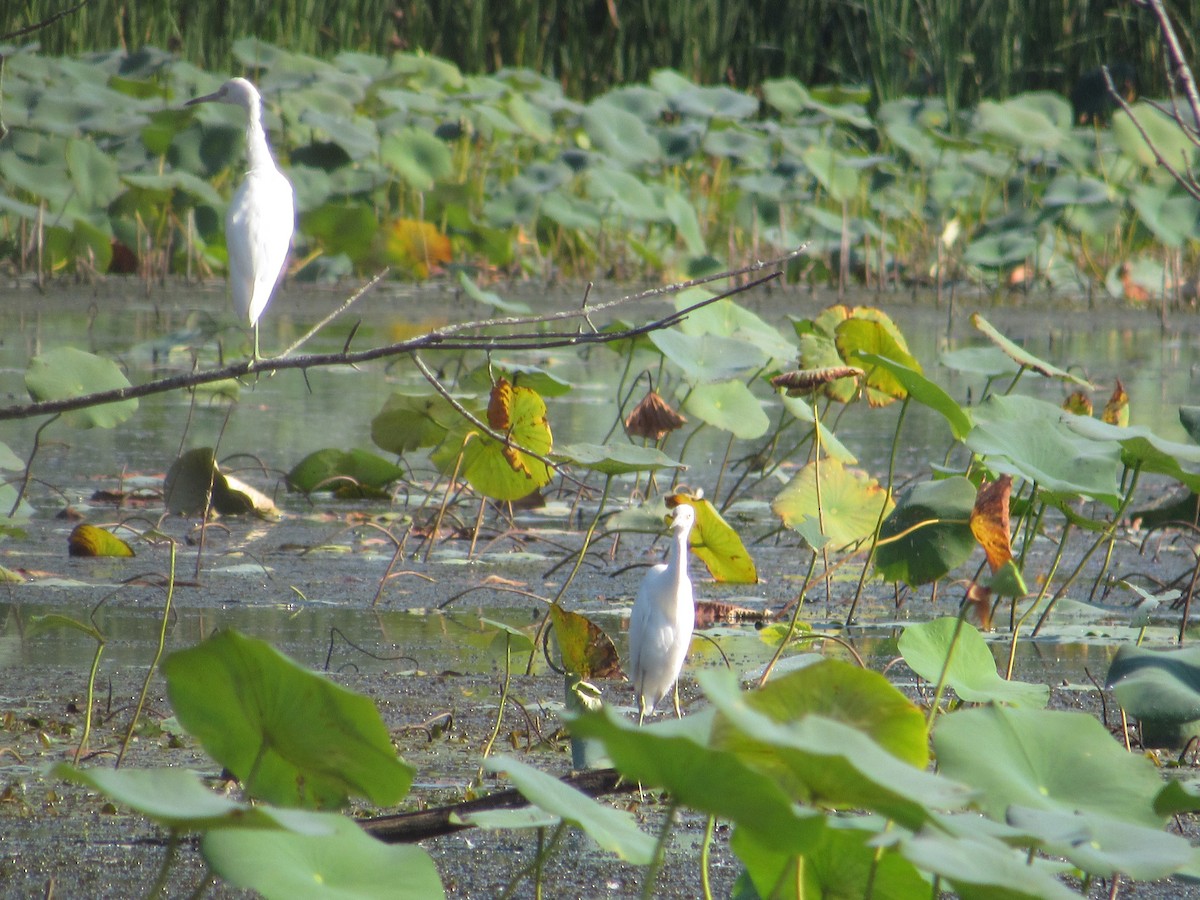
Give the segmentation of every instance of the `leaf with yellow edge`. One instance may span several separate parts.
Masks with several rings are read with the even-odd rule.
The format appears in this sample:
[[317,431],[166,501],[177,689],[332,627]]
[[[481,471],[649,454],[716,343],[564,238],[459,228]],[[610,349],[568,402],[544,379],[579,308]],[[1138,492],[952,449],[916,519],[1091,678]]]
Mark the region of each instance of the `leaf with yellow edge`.
[[1101,418],[1105,423],[1122,427],[1128,426],[1130,417],[1129,402],[1129,397],[1121,381],[1117,379],[1115,388],[1102,413]]
[[690,536],[690,546],[693,553],[703,561],[712,577],[719,582],[741,584],[753,584],[758,582],[756,566],[738,534],[722,517],[708,500],[680,493],[665,497],[668,509],[683,503],[693,506],[696,514],[696,521]]
[[425,279],[451,261],[452,256],[450,239],[432,223],[413,219],[399,219],[390,223],[385,229],[384,250],[388,261],[418,279]]
[[104,529],[85,523],[80,523],[71,533],[68,540],[69,555],[75,557],[132,557],[136,554],[125,541]]
[[909,353],[902,334],[890,319],[881,313],[870,317],[857,315],[838,326],[835,341],[839,353],[848,364],[859,366],[867,371],[867,400],[872,407],[884,406],[907,395],[908,391],[895,374],[879,366],[872,366],[860,359],[859,354],[869,353],[888,358],[920,374],[922,369],[918,361]]
[[[829,542],[835,550],[871,537],[881,517],[891,512],[894,504],[879,482],[863,470],[846,467],[834,458],[822,458],[817,466],[810,462],[799,470],[772,502],[772,509],[786,525],[798,531],[813,547]],[[820,480],[820,491],[818,499],[817,484],[818,471]]]
[[563,668],[567,671],[585,680],[600,678],[615,678],[621,675],[618,654],[612,641],[602,629],[585,616],[562,608],[558,603],[551,605],[550,610]]
[[460,474],[476,491],[494,500],[515,500],[526,496],[549,482],[553,471],[549,465],[523,451],[527,450],[543,456],[550,452],[553,442],[544,402],[539,394],[530,388],[514,387],[506,379],[500,379],[493,388],[489,400],[487,418],[491,428],[511,441],[498,441],[466,422],[454,430],[432,457],[443,473],[453,471],[461,451]]

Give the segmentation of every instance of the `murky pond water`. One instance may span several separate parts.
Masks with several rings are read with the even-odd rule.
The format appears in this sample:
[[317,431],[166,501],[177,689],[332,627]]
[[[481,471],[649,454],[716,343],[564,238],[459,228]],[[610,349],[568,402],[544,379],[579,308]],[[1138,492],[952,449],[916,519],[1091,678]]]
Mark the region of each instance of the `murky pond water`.
[[[403,749],[431,783],[453,784],[456,774],[476,766],[501,664],[492,646],[496,634],[481,617],[523,628],[538,620],[568,570],[558,565],[578,547],[589,508],[553,491],[544,510],[519,513],[520,538],[490,526],[473,556],[464,538],[397,559],[387,528],[406,510],[402,504],[308,500],[281,489],[281,474],[309,452],[331,446],[372,448],[369,423],[395,388],[425,383],[403,356],[389,363],[265,375],[248,381],[234,410],[178,392],[144,398],[135,417],[115,430],[74,431],[57,422],[42,433],[30,497],[37,510],[26,535],[0,543],[0,564],[27,575],[26,583],[0,585],[0,717],[78,723],[66,704],[80,700],[95,643],[79,630],[38,631],[35,617],[53,612],[92,622],[107,639],[100,672],[113,709],[129,702],[159,640],[170,554],[164,540],[134,541],[137,559],[117,562],[68,558],[67,537],[75,522],[55,516],[69,504],[100,525],[123,520],[139,534],[155,528],[178,541],[177,585],[167,629],[167,650],[190,646],[221,627],[235,627],[380,698],[389,726],[399,735],[447,709],[463,720],[459,754],[414,743]],[[1176,407],[1197,395],[1200,321],[1176,314],[1165,328],[1153,312],[1091,310],[1031,299],[958,303],[953,314],[925,299],[870,294],[847,299],[888,309],[930,375],[958,400],[977,395],[984,382],[937,367],[941,350],[983,342],[966,318],[978,308],[1003,332],[1049,362],[1079,371],[1097,383],[1099,407],[1119,376],[1131,397],[1132,421],[1182,441]],[[23,372],[32,355],[60,345],[80,346],[121,360],[134,383],[191,366],[195,327],[209,318],[231,324],[223,292],[215,288],[145,292],[139,285],[109,283],[95,290],[40,295],[25,289],[7,292],[0,315],[0,406],[24,401]],[[155,490],[181,447],[216,445],[226,467],[275,497],[285,516],[279,524],[233,518],[208,528],[200,551],[196,523],[162,515],[159,503],[119,510],[92,497],[96,490]],[[304,349],[336,352],[353,334],[356,349],[383,344],[444,324],[487,317],[489,311],[449,290],[385,288],[369,296]],[[620,357],[600,346],[587,352],[555,350],[512,358],[548,369],[575,389],[548,402],[556,442],[602,441],[618,418]],[[1085,691],[1106,669],[1117,639],[1128,639],[1127,612],[1115,604],[1073,619],[1067,614],[1041,639],[1020,644],[1016,671],[1023,677]],[[763,583],[737,587],[698,581],[698,595],[754,609],[777,610],[794,596],[803,555],[792,538],[769,534],[775,524],[766,504],[781,482],[762,485],[733,512],[751,544]],[[642,570],[626,568],[656,558],[649,536],[602,540],[565,598],[612,635],[624,656],[624,623]],[[852,629],[843,629],[846,596],[812,599],[806,617],[822,630],[844,637],[877,670],[896,656],[895,640],[903,623],[953,612],[957,599],[911,595],[898,609],[887,593],[874,591]],[[753,625],[722,625],[694,643],[689,668],[729,665],[741,673],[760,669],[772,653]],[[272,305],[264,320],[263,349],[284,347],[342,300],[342,292],[292,289]],[[876,475],[884,472],[897,410],[873,411],[852,408],[837,422],[837,434]],[[903,468],[918,473],[944,455],[950,436],[937,414],[914,406],[905,425]],[[837,298],[779,289],[743,296],[740,301],[790,333],[787,316],[810,317]],[[686,446],[686,484],[714,492],[728,439],[706,428]],[[1191,564],[1188,550],[1162,544],[1151,562],[1129,542],[1120,546],[1114,567],[1154,566],[1171,574]],[[553,712],[561,700],[561,682],[539,661],[537,678],[524,683],[525,699]],[[0,422],[0,438],[21,457],[28,455],[40,420]],[[576,307],[581,290],[521,294],[538,312]],[[668,309],[661,300],[620,310],[625,320],[641,321]],[[1026,378],[1021,389],[1059,400],[1063,387]],[[230,356],[242,353],[244,335],[231,326],[219,332]],[[0,757],[0,780],[19,779],[29,763]],[[615,503],[626,503],[636,488],[633,478],[616,480]],[[61,759],[74,745],[50,738],[43,759]],[[429,353],[425,361],[457,372],[460,358]],[[610,703],[631,704],[628,685],[612,683]],[[200,364],[216,363],[215,344],[200,342]],[[626,293],[607,287],[591,292],[593,302]],[[411,464],[418,481],[433,472],[420,458]],[[26,886],[44,885],[46,869],[34,868]],[[1160,622],[1151,637],[1168,637],[1170,619]],[[913,686],[912,674],[894,669],[899,684]],[[454,852],[463,859],[473,851],[467,841]],[[682,435],[666,452],[682,452]],[[681,880],[678,897],[693,890]]]

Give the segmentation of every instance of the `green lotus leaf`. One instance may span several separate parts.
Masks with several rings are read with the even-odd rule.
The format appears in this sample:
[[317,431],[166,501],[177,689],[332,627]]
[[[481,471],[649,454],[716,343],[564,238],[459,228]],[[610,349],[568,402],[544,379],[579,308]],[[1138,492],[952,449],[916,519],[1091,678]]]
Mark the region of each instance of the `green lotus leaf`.
[[975,503],[976,489],[966,478],[956,476],[945,480],[919,483],[901,496],[895,508],[883,523],[875,557],[876,571],[888,582],[904,581],[912,587],[937,580],[959,566],[969,558],[977,543],[968,522]]
[[[38,355],[30,361],[25,374],[25,384],[32,398],[37,401],[65,400],[85,396],[92,393],[123,389],[132,386],[115,362],[72,347],[60,347]],[[63,420],[73,427],[83,429],[95,427],[112,428],[128,419],[138,408],[138,399],[127,399],[68,412],[63,415]]]

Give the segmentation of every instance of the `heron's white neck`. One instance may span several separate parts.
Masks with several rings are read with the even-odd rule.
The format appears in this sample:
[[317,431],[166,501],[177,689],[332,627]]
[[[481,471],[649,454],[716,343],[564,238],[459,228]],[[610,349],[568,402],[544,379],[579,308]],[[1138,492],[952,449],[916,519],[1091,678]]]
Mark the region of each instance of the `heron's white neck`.
[[674,577],[676,585],[688,579],[689,547],[689,534],[685,529],[673,530],[671,548],[669,552],[668,566]]
[[274,170],[277,168],[271,153],[266,134],[262,121],[262,107],[259,98],[253,97],[249,106],[246,134],[248,171],[254,171],[262,169]]

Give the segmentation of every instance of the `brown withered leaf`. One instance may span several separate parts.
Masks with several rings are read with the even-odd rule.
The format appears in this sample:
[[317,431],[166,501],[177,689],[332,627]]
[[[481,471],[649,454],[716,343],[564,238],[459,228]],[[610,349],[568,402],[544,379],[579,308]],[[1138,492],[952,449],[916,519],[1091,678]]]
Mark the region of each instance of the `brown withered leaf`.
[[686,418],[677,412],[654,390],[650,390],[631,412],[624,422],[626,432],[631,436],[647,438],[657,442],[669,433],[682,427],[686,422]]
[[488,423],[493,430],[503,433],[508,431],[511,423],[510,414],[512,402],[512,385],[504,378],[500,378],[493,387],[489,397],[487,412]]
[[551,605],[550,609],[563,667],[568,671],[586,680],[605,678],[617,678],[623,675],[615,646],[605,632],[585,616],[564,609],[556,603]]
[[866,374],[861,368],[843,365],[811,369],[795,370],[785,372],[770,379],[772,386],[785,389],[787,395],[793,397],[806,395],[826,384],[848,377],[861,378]]
[[1062,406],[1064,410],[1078,415],[1090,417],[1093,413],[1093,405],[1091,399],[1081,390],[1076,390],[1069,395],[1064,401]]
[[973,534],[985,551],[990,569],[995,574],[1011,557],[1009,503],[1012,479],[1006,474],[992,482],[983,484],[978,490],[975,504],[970,517],[970,526]]
[[992,612],[992,589],[974,582],[969,585],[965,599],[969,606],[969,611],[974,614],[982,630],[990,630],[992,626],[991,616]]
[[744,607],[721,601],[710,601],[700,600],[695,603],[695,614],[694,627],[698,629],[705,629],[719,623],[736,624],[751,622],[759,623],[767,621],[770,616],[763,610]]
[[1106,404],[1101,415],[1102,421],[1108,424],[1124,427],[1128,426],[1130,414],[1129,407],[1129,397],[1122,383],[1118,377],[1113,393]]

